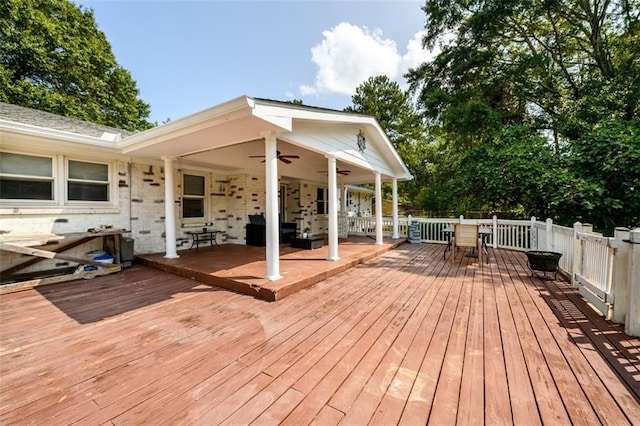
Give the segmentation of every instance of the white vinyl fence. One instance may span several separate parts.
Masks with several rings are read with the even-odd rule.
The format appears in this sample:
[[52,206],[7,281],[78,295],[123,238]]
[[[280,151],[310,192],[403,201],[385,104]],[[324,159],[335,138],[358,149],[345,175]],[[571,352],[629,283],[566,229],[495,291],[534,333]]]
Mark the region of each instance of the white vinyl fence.
[[[625,333],[636,336],[640,335],[640,228],[631,231],[624,228],[617,228],[613,237],[606,237],[593,231],[591,225],[576,222],[572,228],[555,225],[552,220],[538,221],[535,217],[528,220],[505,220],[494,217],[490,219],[465,219],[462,215],[458,218],[399,218],[399,234],[407,237],[410,223],[418,226],[421,243],[447,243],[447,235],[443,230],[457,223],[477,224],[492,231],[488,236],[487,243],[490,247],[522,251],[541,250],[562,253],[559,264],[560,272],[570,279],[573,285],[602,315],[619,323],[625,323]],[[351,235],[375,235],[376,222],[374,217],[343,217],[348,225],[343,225]],[[383,218],[383,235],[390,237],[393,229],[392,218]]]

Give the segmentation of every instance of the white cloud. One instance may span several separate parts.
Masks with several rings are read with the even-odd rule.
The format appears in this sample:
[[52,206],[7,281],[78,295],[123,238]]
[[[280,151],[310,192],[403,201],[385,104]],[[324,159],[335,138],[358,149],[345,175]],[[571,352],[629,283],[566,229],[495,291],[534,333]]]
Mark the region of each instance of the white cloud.
[[401,86],[405,86],[403,75],[409,68],[414,67],[432,58],[433,54],[423,50],[421,42],[423,32],[416,33],[413,39],[409,41],[404,54],[399,53],[395,41],[383,38],[382,31],[378,29],[371,31],[366,27],[360,27],[346,22],[342,22],[329,30],[323,32],[324,40],[311,49],[312,61],[318,66],[315,81],[312,85],[300,85],[299,90],[302,95],[342,94],[352,96],[359,85],[372,76],[385,75],[398,82]]
[[410,68],[414,68],[421,64],[432,60],[436,56],[439,51],[438,47],[433,51],[427,51],[422,46],[422,39],[425,34],[424,30],[414,34],[414,38],[409,41],[406,48],[407,52],[403,55],[401,64],[402,68],[402,74],[406,73]]

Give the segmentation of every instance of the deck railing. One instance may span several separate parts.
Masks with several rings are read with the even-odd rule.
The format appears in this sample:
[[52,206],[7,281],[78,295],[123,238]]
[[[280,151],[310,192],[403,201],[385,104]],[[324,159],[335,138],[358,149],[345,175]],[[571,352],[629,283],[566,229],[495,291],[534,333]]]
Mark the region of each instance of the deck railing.
[[[633,231],[623,228],[617,228],[614,237],[605,237],[593,231],[591,226],[577,222],[573,227],[565,227],[553,224],[552,220],[539,221],[534,217],[529,220],[505,220],[494,217],[490,219],[467,219],[461,216],[457,218],[399,218],[398,228],[400,236],[408,236],[410,224],[418,227],[421,242],[447,244],[447,234],[443,230],[457,223],[477,224],[481,227],[491,229],[491,233],[486,237],[489,247],[523,251],[534,250],[551,251],[561,253],[559,269],[589,302],[606,317],[620,323],[625,323],[627,334],[640,335],[640,228]],[[374,217],[343,217],[347,222],[348,234],[375,236],[376,222]],[[383,221],[383,236],[391,237],[393,230],[393,218],[384,217]]]

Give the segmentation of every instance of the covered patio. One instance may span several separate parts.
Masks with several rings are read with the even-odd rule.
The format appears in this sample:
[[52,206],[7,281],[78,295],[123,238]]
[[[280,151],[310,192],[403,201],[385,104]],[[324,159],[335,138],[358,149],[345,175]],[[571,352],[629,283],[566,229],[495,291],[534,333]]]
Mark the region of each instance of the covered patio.
[[640,340],[626,336],[620,327],[601,318],[565,281],[530,278],[524,253],[491,248],[492,262],[481,266],[472,258],[442,259],[442,244],[404,244],[274,303],[139,265],[117,274],[1,295],[0,354],[0,423],[5,424],[280,424],[523,424],[640,424]]
[[[339,214],[347,215],[347,192],[350,185],[373,184],[375,197],[375,239],[375,245],[383,245],[382,202],[382,185],[384,180],[392,185],[393,223],[392,238],[399,239],[398,220],[398,181],[411,180],[412,176],[376,119],[370,116],[244,96],[235,99],[189,116],[128,137],[117,143],[122,154],[147,161],[162,161],[165,212],[162,220],[166,228],[162,234],[165,258],[178,258],[178,237],[187,234],[191,228],[214,226],[227,235],[227,242],[238,243],[249,242],[242,225],[253,214],[264,215],[264,242],[265,260],[261,276],[271,281],[283,279],[280,269],[279,231],[281,223],[292,222],[297,224],[297,236],[310,226],[310,233],[325,235],[327,248],[326,259],[332,261],[340,260],[338,239],[348,237],[348,231],[344,226],[340,229]],[[153,253],[159,252],[161,247],[154,247]]]

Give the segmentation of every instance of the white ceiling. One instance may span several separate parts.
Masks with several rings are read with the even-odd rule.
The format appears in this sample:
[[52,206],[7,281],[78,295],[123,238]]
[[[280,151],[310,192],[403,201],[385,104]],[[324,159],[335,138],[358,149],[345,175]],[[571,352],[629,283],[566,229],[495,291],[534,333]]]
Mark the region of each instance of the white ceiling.
[[[263,174],[265,165],[262,158],[251,158],[255,156],[264,156],[265,150],[264,140],[260,139],[221,148],[213,149],[181,157],[181,163],[184,168],[190,166],[215,170],[224,173],[241,173],[246,172],[256,174]],[[300,159],[288,159],[292,162],[288,164],[282,161],[277,162],[279,175],[282,179],[293,180],[302,180],[322,182],[327,182],[328,161],[324,155],[278,139],[277,146],[281,155],[298,155]],[[340,183],[350,184],[359,183],[371,183],[374,179],[373,172],[337,160],[338,170],[350,172],[348,176],[339,173],[337,176]]]

